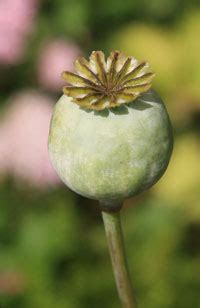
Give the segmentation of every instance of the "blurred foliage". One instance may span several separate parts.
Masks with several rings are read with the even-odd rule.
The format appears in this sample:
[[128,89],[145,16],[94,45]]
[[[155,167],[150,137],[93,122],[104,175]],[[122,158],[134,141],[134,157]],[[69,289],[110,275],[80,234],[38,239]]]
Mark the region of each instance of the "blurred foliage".
[[[59,189],[46,193],[40,193],[13,187],[12,181],[7,181],[1,188],[1,193],[4,205],[1,209],[0,232],[1,242],[0,271],[18,274],[18,288],[14,289],[11,282],[6,294],[0,294],[0,303],[1,307],[90,307],[119,307],[111,269],[110,262],[100,216],[93,203],[81,198],[66,190]],[[198,295],[199,280],[200,228],[192,219],[188,219],[187,212],[183,209],[171,207],[161,199],[150,196],[134,204],[134,200],[129,201],[122,217],[126,239],[126,244],[131,273],[134,278],[136,289],[141,307],[175,307],[179,308],[198,307],[200,303]],[[3,280],[0,276],[1,289],[3,289]]]
[[[134,200],[129,200],[123,212],[123,222],[128,258],[139,302],[141,308],[177,308],[200,307],[199,289],[200,281],[200,193],[199,189],[200,177],[199,155],[200,151],[200,56],[200,42],[198,38],[200,30],[200,1],[188,0],[136,0],[103,1],[91,0],[62,0],[58,1],[42,0],[40,5],[34,28],[29,38],[26,53],[22,61],[15,65],[1,66],[0,83],[0,108],[15,91],[32,87],[44,91],[37,79],[37,61],[42,44],[52,38],[63,38],[79,45],[85,54],[94,49],[101,49],[107,52],[113,49],[118,49],[141,60],[146,59],[156,73],[155,87],[164,99],[173,123],[175,138],[175,147],[172,159],[165,176],[150,192]],[[54,308],[119,307],[101,219],[96,202],[81,198],[63,187],[41,191],[32,187],[16,185],[12,178],[1,179],[0,194],[0,307],[7,308]],[[60,93],[49,93],[55,100]]]

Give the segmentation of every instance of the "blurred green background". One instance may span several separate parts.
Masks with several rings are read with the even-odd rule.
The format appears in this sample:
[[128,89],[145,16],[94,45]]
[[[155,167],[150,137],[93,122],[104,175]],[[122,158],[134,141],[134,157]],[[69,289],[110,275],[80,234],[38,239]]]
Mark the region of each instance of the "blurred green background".
[[48,128],[53,106],[61,94],[62,82],[60,78],[60,71],[72,68],[74,59],[79,55],[89,56],[91,50],[102,50],[108,55],[111,50],[117,49],[140,60],[147,60],[156,75],[154,87],[160,94],[165,102],[173,125],[175,140],[174,152],[168,170],[158,184],[148,192],[126,202],[122,215],[122,220],[130,269],[134,282],[140,308],[187,308],[200,307],[200,120],[200,2],[196,0],[109,0],[58,0],[1,0],[0,5],[0,196],[0,307],[11,308],[59,308],[120,307],[115,287],[100,213],[96,202],[82,198],[70,191],[59,182],[48,160],[47,147]]

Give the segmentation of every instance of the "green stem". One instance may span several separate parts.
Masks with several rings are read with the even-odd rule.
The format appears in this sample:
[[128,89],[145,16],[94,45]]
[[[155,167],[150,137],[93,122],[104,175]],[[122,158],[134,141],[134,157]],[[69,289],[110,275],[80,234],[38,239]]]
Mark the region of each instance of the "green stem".
[[109,249],[116,283],[119,296],[123,307],[130,308],[136,308],[137,306],[135,297],[132,286],[128,268],[126,258],[124,244],[122,231],[120,217],[120,211],[110,212],[102,211],[102,215],[104,223]]

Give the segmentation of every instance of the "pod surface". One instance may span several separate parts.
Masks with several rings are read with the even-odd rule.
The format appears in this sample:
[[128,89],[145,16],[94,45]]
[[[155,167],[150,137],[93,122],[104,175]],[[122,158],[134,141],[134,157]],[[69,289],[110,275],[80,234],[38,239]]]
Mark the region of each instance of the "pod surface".
[[97,112],[80,108],[77,104],[73,103],[71,98],[65,95],[61,97],[55,106],[52,118],[48,142],[50,158],[55,169],[62,180],[70,189],[88,198],[102,200],[123,199],[137,194],[152,186],[162,175],[166,169],[170,158],[173,146],[172,132],[171,127],[166,109],[158,94],[151,90],[138,98],[132,103],[118,107]]

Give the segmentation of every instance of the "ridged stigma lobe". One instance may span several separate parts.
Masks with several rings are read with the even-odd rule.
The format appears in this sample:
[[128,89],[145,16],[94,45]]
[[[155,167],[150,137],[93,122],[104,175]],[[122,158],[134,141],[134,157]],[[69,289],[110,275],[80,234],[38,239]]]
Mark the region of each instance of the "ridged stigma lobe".
[[75,62],[75,68],[77,73],[73,73],[65,70],[62,74],[62,78],[66,81],[68,85],[64,86],[63,91],[65,95],[73,98],[73,102],[86,109],[101,110],[107,108],[111,108],[132,102],[140,95],[146,92],[150,89],[155,74],[147,71],[148,69],[148,64],[144,62],[139,63],[134,57],[125,57],[120,51],[112,51],[106,62],[104,53],[101,51],[93,51],[88,62],[84,57],[78,58]]

